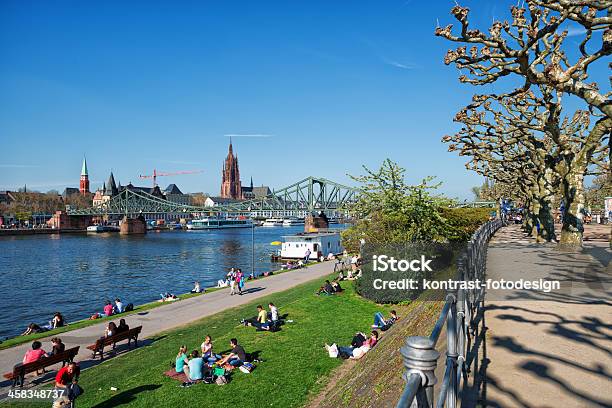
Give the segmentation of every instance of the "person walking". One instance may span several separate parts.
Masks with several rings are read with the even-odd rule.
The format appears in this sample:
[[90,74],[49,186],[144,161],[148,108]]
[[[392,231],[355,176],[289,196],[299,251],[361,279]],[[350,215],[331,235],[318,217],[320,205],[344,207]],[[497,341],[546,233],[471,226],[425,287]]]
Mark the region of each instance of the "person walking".
[[234,268],[232,268],[228,274],[227,276],[229,280],[230,286],[230,295],[234,295],[235,293],[235,289],[236,283],[235,278],[236,274],[234,270]]
[[311,253],[310,249],[308,248],[305,253],[304,259],[304,263],[307,264],[309,260]]
[[244,294],[242,292],[242,288],[244,284],[244,276],[240,268],[238,268],[235,277],[236,285],[238,289],[238,294],[240,295]]

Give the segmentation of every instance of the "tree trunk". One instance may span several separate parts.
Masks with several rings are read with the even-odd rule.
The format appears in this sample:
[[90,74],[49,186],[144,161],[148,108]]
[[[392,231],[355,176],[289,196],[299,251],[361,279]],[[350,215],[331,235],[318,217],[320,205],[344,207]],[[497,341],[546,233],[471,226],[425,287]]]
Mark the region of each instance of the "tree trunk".
[[575,166],[563,179],[563,197],[565,207],[563,213],[563,223],[559,245],[563,249],[573,250],[581,248],[584,229],[583,221],[584,197],[584,186],[583,181],[585,168],[582,166]]

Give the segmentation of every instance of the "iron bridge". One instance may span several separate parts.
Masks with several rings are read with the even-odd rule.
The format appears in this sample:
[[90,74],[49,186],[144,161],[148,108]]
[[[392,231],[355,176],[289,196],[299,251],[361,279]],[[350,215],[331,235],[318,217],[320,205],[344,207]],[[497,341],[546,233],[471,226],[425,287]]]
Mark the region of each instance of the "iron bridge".
[[238,215],[263,216],[302,216],[308,213],[323,211],[327,214],[341,211],[348,204],[355,202],[358,189],[350,187],[319,177],[309,177],[289,186],[273,192],[266,197],[235,202],[222,205],[208,206],[198,206],[176,203],[139,190],[125,189],[106,202],[86,209],[68,209],[67,214],[74,216],[112,216],[124,215],[128,216],[152,214],[184,213],[188,214],[199,213],[218,214],[222,213]]

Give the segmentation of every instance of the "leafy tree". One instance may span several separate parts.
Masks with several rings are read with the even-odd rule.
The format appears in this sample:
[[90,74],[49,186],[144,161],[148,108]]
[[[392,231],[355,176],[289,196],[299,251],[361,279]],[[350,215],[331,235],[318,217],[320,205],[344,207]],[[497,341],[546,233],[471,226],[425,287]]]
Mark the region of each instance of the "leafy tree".
[[355,225],[343,232],[343,238],[346,247],[353,251],[357,251],[361,238],[369,244],[378,244],[401,243],[419,241],[432,242],[430,241],[444,242],[453,237],[453,231],[438,209],[451,204],[450,200],[434,193],[440,184],[432,184],[433,177],[425,178],[419,185],[408,185],[405,181],[405,170],[390,159],[386,159],[378,170],[374,171],[364,166],[365,174],[361,176],[350,176],[360,184],[357,202],[349,209],[361,219]]

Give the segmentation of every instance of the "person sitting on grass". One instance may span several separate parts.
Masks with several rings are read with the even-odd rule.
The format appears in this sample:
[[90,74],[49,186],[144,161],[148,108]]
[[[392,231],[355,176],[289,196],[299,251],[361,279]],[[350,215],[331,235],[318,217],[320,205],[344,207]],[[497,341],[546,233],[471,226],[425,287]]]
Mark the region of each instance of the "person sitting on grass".
[[111,300],[107,300],[103,309],[103,313],[105,316],[109,316],[113,315],[114,308],[113,307],[110,301]]
[[48,325],[44,326],[44,329],[48,330],[52,330],[56,328],[61,327],[65,325],[65,322],[63,317],[60,312],[55,312],[53,317],[51,321],[49,321]]
[[230,353],[216,363],[222,367],[228,363],[232,368],[240,367],[246,360],[246,353],[244,349],[238,342],[236,338],[232,338],[230,341],[230,345],[232,348]]
[[334,293],[338,293],[343,291],[342,287],[340,286],[339,281],[335,280],[334,279],[331,283],[331,285],[333,289]]
[[270,313],[269,311],[268,315],[269,313],[269,318],[272,323],[277,323],[279,320],[278,308],[271,302],[269,304]]
[[211,336],[207,335],[204,341],[201,345],[202,356],[204,360],[205,361],[209,363],[213,363],[222,358],[221,357],[221,356],[213,353],[213,346]]
[[269,330],[269,326],[267,318],[267,313],[265,309],[264,309],[262,305],[258,305],[257,308],[258,313],[257,317],[248,319],[243,319],[242,322],[245,326],[251,326],[255,327],[259,330]]
[[323,294],[332,295],[335,293],[334,289],[329,280],[326,280],[324,285],[320,288],[316,294],[319,295],[323,293]]
[[113,308],[113,314],[119,314],[124,312],[124,308],[123,304],[119,298],[116,298],[115,300],[115,304]]
[[190,358],[188,362],[188,379],[191,381],[197,381],[202,380],[203,376],[203,359],[199,355],[198,350],[192,350]]
[[22,336],[39,333],[41,333],[45,331],[47,331],[34,323],[30,323],[25,331],[21,334]]
[[385,320],[381,312],[377,312],[374,316],[374,323],[371,328],[378,328],[385,332],[387,330],[399,319],[395,310],[390,310],[390,317]]
[[119,325],[117,327],[116,331],[117,333],[124,332],[129,330],[129,327],[126,322],[125,319],[121,318],[120,321]]
[[181,374],[179,373],[184,373],[188,380],[189,378],[189,370],[188,366],[189,358],[187,354],[187,347],[183,344],[179,349],[178,353],[175,360],[175,372]]
[[62,397],[70,402],[74,401],[83,391],[81,387],[77,384],[80,373],[80,368],[76,363],[72,362],[59,370],[55,378],[55,389],[63,391]]
[[201,293],[200,281],[195,281],[194,286],[190,293]]

